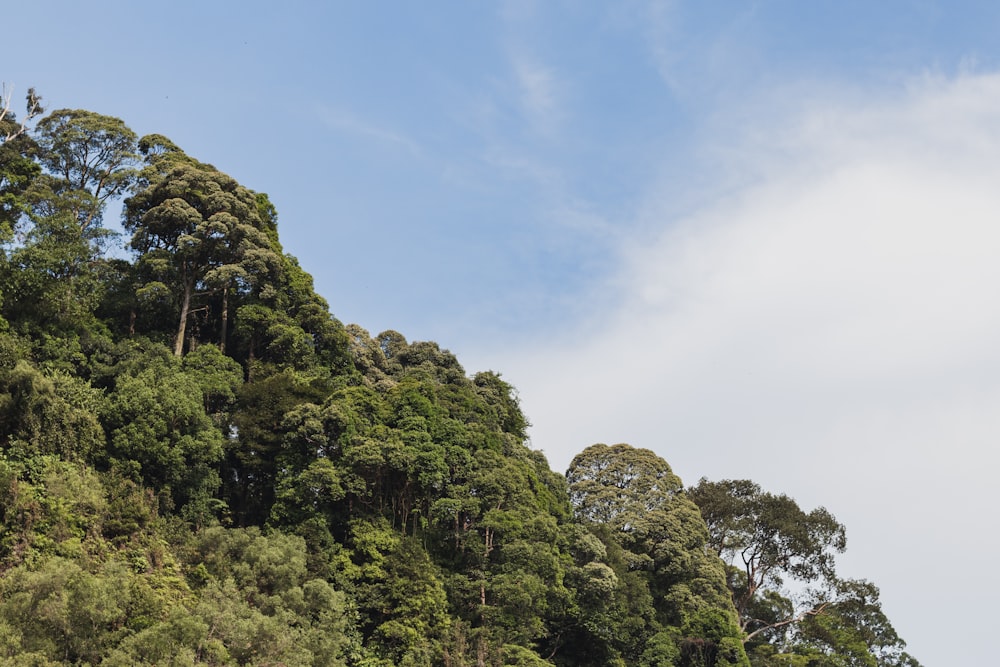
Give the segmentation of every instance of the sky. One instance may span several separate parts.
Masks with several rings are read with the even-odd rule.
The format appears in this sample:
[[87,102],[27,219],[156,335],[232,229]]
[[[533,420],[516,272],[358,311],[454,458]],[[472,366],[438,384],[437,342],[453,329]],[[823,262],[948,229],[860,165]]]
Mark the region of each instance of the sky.
[[1000,544],[997,505],[991,482],[1000,459],[1000,298],[1000,4],[960,1],[567,2],[550,1],[392,3],[211,1],[158,3],[46,1],[5,7],[2,79],[18,98],[33,85],[51,108],[82,108],[120,117],[139,134],[158,133],[271,198],[277,207],[282,244],[304,266],[338,318],[376,333],[394,328],[411,340],[434,340],[456,353],[468,372],[495,369],[517,388],[531,426],[531,442],[561,472],[589,444],[623,442],[657,451],[684,480],[747,478],[795,498],[806,509],[823,505],[848,527],[848,551],[840,560],[842,575],[871,579],[881,588],[884,610],[924,665],[992,664],[991,637],[1000,585],[989,573]]

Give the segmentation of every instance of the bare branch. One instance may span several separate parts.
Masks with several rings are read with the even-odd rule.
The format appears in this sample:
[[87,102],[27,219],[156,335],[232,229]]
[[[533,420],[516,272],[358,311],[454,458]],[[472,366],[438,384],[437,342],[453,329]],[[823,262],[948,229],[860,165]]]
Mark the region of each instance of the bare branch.
[[2,93],[3,107],[1,112],[0,110],[0,121],[4,118],[9,111],[9,97],[7,93],[6,84],[3,84]]
[[[41,105],[41,98],[36,92],[34,88],[29,88],[26,97],[26,113],[20,124],[14,129],[4,132],[4,142],[9,141],[26,132],[28,122],[43,113],[44,109]],[[4,82],[0,91],[0,123],[10,114],[11,103],[14,89],[13,84],[9,88]]]
[[821,615],[831,603],[827,601],[805,610],[796,615],[777,622],[765,625],[747,634],[743,640],[744,644],[749,641],[758,634],[771,629],[774,629],[800,622],[808,616],[814,616]]

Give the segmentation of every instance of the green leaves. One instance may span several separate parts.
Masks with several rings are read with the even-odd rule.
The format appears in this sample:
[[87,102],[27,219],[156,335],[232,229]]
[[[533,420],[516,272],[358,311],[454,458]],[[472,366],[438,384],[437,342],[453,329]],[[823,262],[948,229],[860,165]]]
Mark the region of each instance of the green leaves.
[[110,198],[122,195],[135,180],[137,173],[134,167],[139,162],[136,150],[136,135],[119,119],[83,110],[62,109],[53,112],[39,122],[36,129],[42,164],[53,176],[42,188],[49,193],[42,198],[62,198],[70,215],[83,230],[98,225],[105,205]]
[[[653,596],[656,617],[662,626],[674,628],[670,633],[648,634],[641,640],[647,645],[642,659],[649,665],[665,660],[688,664],[725,664],[720,656],[724,653],[738,664],[745,664],[746,658],[740,646],[735,652],[722,649],[723,643],[742,639],[728,597],[721,563],[706,552],[708,534],[697,508],[683,492],[682,483],[664,460],[651,451],[622,444],[611,446],[597,443],[574,458],[567,473],[570,496],[577,517],[583,522],[600,526],[617,545],[628,570],[645,572],[646,576],[632,584],[641,586]],[[709,631],[702,620],[711,612],[721,625]],[[617,578],[627,581],[631,574],[623,573]]]
[[[61,109],[39,123],[34,135],[0,112],[0,130],[20,134],[0,144],[0,433],[0,664],[185,665],[525,665],[571,667],[642,665],[747,665],[744,638],[759,664],[914,664],[882,612],[873,585],[836,580],[832,556],[844,546],[843,528],[823,508],[804,513],[788,497],[765,494],[752,482],[701,483],[687,494],[665,460],[648,449],[594,444],[574,459],[565,479],[527,445],[528,423],[514,387],[493,370],[468,376],[455,355],[432,341],[414,341],[391,329],[372,337],[358,325],[341,325],[314,289],[311,276],[281,250],[274,204],[213,167],[188,156],[163,135],[136,138],[120,120],[84,111]],[[134,257],[107,259],[101,217],[107,201],[128,191],[124,220]],[[778,588],[783,579],[827,582],[829,595],[796,607]],[[727,569],[717,553],[744,567]]]
[[184,357],[182,367],[186,373],[198,384],[204,398],[206,413],[220,415],[235,402],[239,390],[243,384],[243,370],[235,360],[224,355],[217,347],[209,345],[199,347]]
[[[750,480],[726,480],[711,483],[704,478],[688,492],[700,508],[709,528],[711,546],[730,566],[728,581],[745,641],[757,665],[917,665],[916,661],[903,651],[904,645],[881,610],[876,586],[862,580],[842,580],[837,577],[834,558],[846,548],[845,530],[824,507],[804,512],[791,497],[767,493]],[[788,599],[781,586],[787,577],[805,587],[804,599]]]
[[204,502],[215,492],[220,482],[217,467],[223,456],[223,436],[205,412],[205,401],[202,391],[193,377],[183,373],[173,364],[156,368],[148,368],[133,376],[129,375],[120,378],[110,398],[105,417],[113,458],[138,462],[144,483],[158,489],[169,489],[178,507],[196,501]]
[[633,448],[625,444],[610,446],[599,444],[589,447],[574,458],[567,473],[567,481],[570,486],[570,498],[577,516],[590,521],[606,524],[626,533],[647,531],[647,514],[662,509],[683,486],[665,461],[650,450]]
[[[228,298],[262,286],[264,279],[275,276],[282,264],[281,256],[275,249],[260,217],[257,196],[230,177],[209,166],[190,160],[171,160],[169,170],[161,171],[163,154],[156,153],[148,157],[149,169],[145,172],[146,186],[126,201],[125,228],[133,233],[131,247],[140,254],[139,265],[145,269],[147,283],[171,285],[179,315],[174,342],[174,354],[180,357],[185,347],[188,319],[199,291],[219,296],[219,345],[225,347],[231,310]],[[178,150],[174,147],[166,154],[175,155]]]
[[[0,144],[0,245],[11,242],[15,224],[21,216],[30,210],[30,200],[25,196],[41,172],[40,166],[33,158],[37,151],[37,145],[27,134],[8,139]],[[0,134],[4,133],[4,124],[8,132],[15,131],[5,121],[0,124]]]
[[905,643],[898,635],[881,608],[878,588],[870,582],[863,580],[838,580],[834,586],[832,599],[827,601],[821,613],[808,615],[797,628],[796,639],[800,651],[807,647],[829,657],[831,665],[867,665],[891,667],[897,666],[920,667],[917,661],[904,652]]
[[19,361],[11,370],[0,369],[0,446],[17,456],[26,457],[42,454],[57,454],[68,460],[89,461],[97,454],[104,443],[104,433],[97,419],[97,412],[103,407],[103,397],[83,380],[58,373],[46,374],[24,361]]
[[752,603],[761,589],[779,590],[785,576],[803,583],[831,584],[835,579],[835,554],[843,552],[847,546],[845,530],[826,509],[820,508],[805,513],[790,497],[763,492],[759,486],[747,480],[727,480],[711,482],[703,478],[688,494],[700,508],[709,529],[710,545],[725,561],[738,569],[740,577],[729,577],[734,603],[740,616],[741,626],[750,638],[775,624],[758,622],[748,614]]

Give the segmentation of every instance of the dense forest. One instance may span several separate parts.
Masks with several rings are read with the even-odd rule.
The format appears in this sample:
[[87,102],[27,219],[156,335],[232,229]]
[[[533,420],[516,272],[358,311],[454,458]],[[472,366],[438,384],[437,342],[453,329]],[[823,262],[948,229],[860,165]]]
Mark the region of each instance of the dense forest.
[[[280,245],[277,212],[266,195],[248,188],[159,135],[139,137],[120,119],[84,110],[46,111],[33,89],[18,114],[5,93],[0,115],[0,666],[100,665],[471,666],[918,666],[884,614],[872,582],[839,578],[834,558],[846,548],[845,528],[824,508],[809,510],[748,480],[701,481],[688,489],[656,453],[624,444],[586,446],[561,475],[527,441],[528,422],[513,388],[495,371],[467,374],[454,355],[432,342],[410,342],[395,330],[372,334],[336,320],[307,273]],[[113,232],[103,218],[110,203],[121,203],[123,233]]]

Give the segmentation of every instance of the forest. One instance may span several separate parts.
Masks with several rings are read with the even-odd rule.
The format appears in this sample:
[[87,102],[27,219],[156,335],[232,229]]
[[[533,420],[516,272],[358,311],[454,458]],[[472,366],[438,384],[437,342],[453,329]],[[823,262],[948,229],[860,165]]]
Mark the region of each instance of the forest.
[[[45,110],[41,96],[29,89],[23,107],[4,91],[0,122],[0,666],[446,666],[919,667],[885,614],[873,582],[839,577],[835,557],[846,549],[846,530],[826,508],[800,508],[794,499],[748,480],[700,480],[687,488],[664,460],[648,448],[586,443],[564,474],[552,470],[527,437],[529,424],[514,388],[493,370],[469,374],[449,350],[390,330],[375,334],[336,319],[306,270],[280,246],[277,210],[268,199],[159,135],[138,136],[120,119],[85,110]],[[103,217],[111,204],[122,209],[119,233]]]

